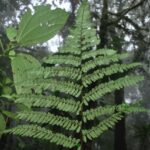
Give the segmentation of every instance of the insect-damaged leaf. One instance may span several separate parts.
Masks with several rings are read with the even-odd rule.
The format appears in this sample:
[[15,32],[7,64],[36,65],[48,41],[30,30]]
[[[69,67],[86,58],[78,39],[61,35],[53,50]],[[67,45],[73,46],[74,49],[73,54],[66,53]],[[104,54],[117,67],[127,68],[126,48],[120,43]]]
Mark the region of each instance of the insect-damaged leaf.
[[36,44],[39,43],[44,42],[53,37],[64,25],[67,19],[68,15],[65,11],[58,8],[59,9],[51,10],[51,9],[49,5],[41,5],[43,6],[38,6],[34,7],[34,9],[35,11],[33,15],[30,9],[23,15],[23,16],[19,25],[19,27],[17,37],[17,42],[23,46]]

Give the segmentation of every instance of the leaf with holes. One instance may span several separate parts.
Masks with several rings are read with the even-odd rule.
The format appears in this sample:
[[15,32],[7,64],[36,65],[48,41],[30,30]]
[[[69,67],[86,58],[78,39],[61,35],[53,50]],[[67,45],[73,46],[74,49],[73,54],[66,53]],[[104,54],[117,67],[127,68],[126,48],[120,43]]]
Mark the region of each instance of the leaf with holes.
[[23,15],[23,16],[19,25],[18,33],[16,38],[18,43],[24,46],[29,45],[31,45],[39,43],[44,42],[53,37],[64,25],[68,17],[68,14],[63,10],[59,9],[51,10],[50,6],[48,5],[44,5],[46,6],[38,6],[34,7],[34,13],[33,15],[30,9]]

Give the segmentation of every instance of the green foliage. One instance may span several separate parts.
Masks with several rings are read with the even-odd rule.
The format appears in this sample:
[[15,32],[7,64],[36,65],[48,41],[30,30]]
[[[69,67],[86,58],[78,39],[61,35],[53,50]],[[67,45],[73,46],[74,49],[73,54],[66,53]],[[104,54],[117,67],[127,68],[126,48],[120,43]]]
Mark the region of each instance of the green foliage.
[[123,104],[125,103],[115,106],[109,105],[108,105],[104,107],[100,106],[95,108],[92,108],[83,112],[83,118],[84,122],[87,122],[89,120],[94,120],[96,118],[100,117],[104,115],[110,115],[115,113],[116,112],[128,113],[137,112],[147,112],[149,111],[144,108],[140,107],[136,104]]
[[8,27],[6,30],[6,33],[8,38],[11,42],[15,41],[15,39],[17,35],[17,30],[16,29],[12,27]]
[[142,76],[124,76],[126,77],[122,77],[116,80],[108,81],[110,82],[103,83],[99,85],[94,88],[89,92],[85,94],[83,98],[83,102],[88,105],[88,103],[86,102],[93,101],[94,101],[98,99],[99,98],[100,98],[106,94],[115,90],[118,90],[124,87],[130,86],[133,85],[138,82],[144,79],[143,78]]
[[4,70],[0,70],[0,80],[1,78],[0,83],[0,95],[10,95],[12,92],[12,87],[10,85],[12,84],[12,80],[11,80],[9,76],[8,78],[6,71]]
[[32,111],[22,111],[24,112],[19,112],[17,116],[18,119],[26,120],[30,122],[41,124],[46,123],[46,124],[55,125],[59,126],[66,129],[67,130],[79,132],[81,128],[81,122],[80,122],[76,120],[70,120],[69,118],[56,115],[55,115],[51,113],[40,112]]
[[[8,95],[10,96],[13,92],[12,86],[10,85],[12,85],[12,81],[8,75],[7,71],[5,70],[7,69],[2,68],[2,70],[0,70],[0,137],[2,136],[2,132],[4,131],[6,127],[8,117],[9,118],[14,118],[13,114],[14,116],[14,113],[12,112],[10,112],[7,110],[9,107],[11,105],[9,100],[8,97],[5,97],[4,99],[4,95]],[[0,57],[1,60],[3,58],[1,57]]]
[[6,127],[6,123],[4,118],[3,115],[0,114],[0,137],[3,131],[4,131]]
[[20,96],[19,94],[15,100],[16,103],[24,104],[26,106],[30,108],[31,106],[35,107],[44,108],[53,108],[57,109],[61,111],[72,113],[76,113],[78,114],[80,107],[80,102],[76,102],[75,99],[71,98],[67,99],[68,98],[62,98],[54,96],[49,96],[51,97],[40,95],[42,94],[35,94],[37,95],[29,94],[20,94]]
[[120,120],[122,119],[123,115],[120,113],[115,113],[113,114],[109,117],[102,121],[97,125],[93,127],[92,128],[87,130],[88,129],[86,129],[82,131],[83,133],[83,137],[85,142],[87,142],[87,139],[91,140],[98,137],[103,133],[110,128],[112,128],[115,124],[116,123]]
[[[24,84],[21,82],[27,82],[25,81],[32,80],[34,78],[36,78],[36,76],[31,76],[28,72],[28,70],[32,70],[32,68],[37,69],[40,67],[40,63],[36,59],[31,56],[24,54],[18,54],[14,59],[14,56],[11,60],[12,70],[13,74],[15,74],[14,78],[12,79],[14,79],[14,83],[16,90],[18,94],[23,93],[25,93],[24,88]],[[17,83],[21,83],[23,84],[19,84],[19,87]],[[31,90],[27,90],[28,93]],[[16,67],[13,67],[14,66]]]
[[34,138],[47,140],[51,142],[56,143],[58,145],[64,145],[62,146],[70,148],[72,147],[78,143],[79,143],[79,140],[78,140],[74,138],[70,137],[60,134],[59,133],[55,134],[51,131],[45,128],[39,127],[41,126],[34,125],[30,124],[32,125],[20,125],[10,130],[8,130],[4,133],[13,133],[20,136],[32,137]]
[[[43,42],[54,36],[64,25],[67,19],[68,15],[66,12],[60,9],[51,10],[50,6],[46,5],[47,6],[36,6],[34,12],[35,10],[34,14],[32,14],[31,10],[27,10],[21,19],[21,21],[19,25],[18,30],[12,26],[7,28],[6,31],[7,36],[10,42],[7,49],[5,51],[1,40],[0,43],[3,51],[3,55],[7,56],[8,57],[12,60],[12,65],[17,67],[12,69],[13,74],[15,74],[14,79],[14,83],[17,93],[25,93],[23,86],[23,84],[18,86],[16,82],[22,83],[25,80],[31,79],[31,77],[33,78],[35,77],[28,74],[28,70],[33,69],[31,68],[38,69],[37,67],[40,67],[40,63],[35,59],[34,59],[30,56],[28,56],[20,54],[16,56],[15,57],[16,54],[14,50],[14,48],[17,44],[21,46],[25,46],[32,45],[34,44]],[[12,98],[11,93],[12,95],[12,85],[9,83],[8,78],[3,77],[5,79],[1,78],[0,89],[0,96],[10,99]],[[7,105],[5,101],[1,101],[2,105],[0,108],[0,112],[1,111],[3,115],[11,118],[15,118],[15,116],[12,112],[5,110],[3,105]],[[19,104],[18,103],[17,108],[23,110],[28,108],[23,105],[24,104]],[[3,128],[4,120],[3,121],[3,116],[1,116],[1,128]],[[30,90],[25,91],[28,93]],[[25,60],[24,62],[22,61]]]
[[[124,87],[133,85],[144,79],[143,77],[138,75],[131,75],[123,76],[124,72],[139,66],[139,63],[125,64],[119,64],[120,60],[127,58],[130,54],[117,54],[115,50],[109,49],[101,49],[95,50],[95,46],[100,42],[96,35],[96,31],[90,21],[90,16],[89,5],[84,1],[78,11],[77,16],[76,23],[72,29],[70,29],[70,34],[67,38],[65,43],[58,53],[49,56],[43,60],[44,66],[52,66],[50,67],[41,67],[39,63],[31,56],[22,54],[17,55],[12,61],[12,68],[17,95],[15,101],[16,103],[23,104],[32,109],[32,110],[21,111],[17,112],[17,118],[31,123],[32,124],[20,125],[5,131],[7,133],[12,133],[17,135],[31,137],[50,141],[58,145],[61,145],[68,148],[78,147],[79,150],[82,146],[82,141],[87,142],[99,136],[105,131],[112,127],[123,117],[122,113],[137,112],[145,111],[145,109],[140,109],[139,107],[135,106],[130,107],[125,104],[117,106],[100,106],[100,102],[94,107],[90,107],[91,102],[94,101],[99,102],[102,97],[116,90],[118,90]],[[117,73],[122,74],[122,77],[112,81],[111,76]],[[56,126],[69,131],[63,132],[57,128],[60,131],[53,130],[52,126]],[[87,128],[89,121],[98,122]],[[29,39],[25,36],[24,36],[25,41]],[[78,138],[81,134],[83,139]],[[74,134],[78,135],[74,138]],[[42,108],[43,112],[39,109]]]
[[120,73],[118,72],[123,73],[125,71],[129,70],[127,69],[132,69],[141,65],[140,63],[133,63],[131,64],[116,64],[100,69],[95,71],[91,74],[87,75],[83,78],[83,82],[85,86],[86,86],[92,83],[93,82],[94,82],[101,79],[105,76],[115,75],[113,74],[118,73]]
[[15,119],[16,118],[16,114],[10,111],[4,110],[2,110],[2,114],[10,118]]
[[17,41],[17,43],[24,46],[31,45],[39,43],[44,42],[53,37],[64,25],[67,19],[68,15],[66,12],[60,9],[51,10],[50,6],[48,5],[44,5],[46,6],[38,6],[34,7],[34,11],[33,14],[29,8],[22,17],[21,22],[20,22],[18,31],[15,30],[15,28],[9,27],[7,30],[7,35],[10,41]]

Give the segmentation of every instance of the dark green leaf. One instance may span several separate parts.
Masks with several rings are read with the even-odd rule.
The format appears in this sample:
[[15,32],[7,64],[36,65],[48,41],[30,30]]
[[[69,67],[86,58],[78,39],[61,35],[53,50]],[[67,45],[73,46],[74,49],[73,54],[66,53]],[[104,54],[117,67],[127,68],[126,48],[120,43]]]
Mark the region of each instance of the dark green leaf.
[[6,127],[6,123],[4,118],[3,115],[0,114],[0,135],[1,135],[3,131],[4,131]]
[[3,89],[2,93],[5,95],[5,94],[8,95],[6,94],[11,94],[12,92],[12,88],[8,87],[9,86],[4,86]]
[[9,111],[3,110],[2,109],[2,113],[8,117],[14,119],[15,119],[15,115],[16,117],[15,113]]
[[20,111],[31,110],[31,109],[23,104],[16,104],[17,109]]

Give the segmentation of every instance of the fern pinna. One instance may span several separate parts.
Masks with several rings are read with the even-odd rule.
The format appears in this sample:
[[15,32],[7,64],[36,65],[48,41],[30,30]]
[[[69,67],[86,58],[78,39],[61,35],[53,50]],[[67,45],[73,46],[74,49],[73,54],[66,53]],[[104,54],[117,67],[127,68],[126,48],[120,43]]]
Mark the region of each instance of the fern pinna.
[[[19,125],[11,129],[6,130],[7,133],[12,133],[17,135],[31,137],[39,139],[47,140],[67,148],[71,148],[75,147],[82,150],[82,144],[94,139],[101,135],[105,131],[112,127],[123,117],[122,113],[144,111],[135,106],[131,106],[124,104],[115,106],[113,105],[101,106],[99,102],[102,98],[104,96],[116,90],[133,85],[142,80],[143,80],[143,76],[129,75],[113,80],[109,77],[117,73],[122,73],[139,66],[139,63],[123,64],[119,64],[119,61],[128,57],[128,53],[121,54],[117,54],[115,50],[109,49],[96,49],[96,45],[100,42],[96,35],[96,31],[90,21],[90,16],[89,5],[85,2],[83,2],[78,11],[74,27],[70,30],[70,34],[67,38],[65,44],[61,47],[59,52],[49,56],[43,60],[46,67],[41,67],[39,63],[30,56],[23,54],[18,54],[12,61],[12,66],[14,74],[14,78],[17,94],[15,101],[17,103],[21,103],[33,109],[17,112],[16,118],[30,122],[22,125]],[[94,101],[98,103],[95,107],[90,105]],[[53,126],[57,126],[57,131],[53,128]],[[90,121],[91,127],[87,126]],[[64,130],[59,130],[58,126],[63,129]],[[96,120],[95,124],[91,122]],[[23,62],[20,64],[17,62]],[[22,73],[20,77],[20,72]]]

